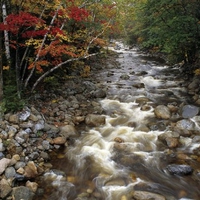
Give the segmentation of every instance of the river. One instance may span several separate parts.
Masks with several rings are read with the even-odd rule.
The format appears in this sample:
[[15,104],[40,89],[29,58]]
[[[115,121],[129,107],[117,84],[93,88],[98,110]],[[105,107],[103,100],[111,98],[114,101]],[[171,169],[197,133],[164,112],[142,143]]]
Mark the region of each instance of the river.
[[[70,146],[66,152],[66,157],[62,159],[55,165],[59,170],[63,170],[68,175],[68,179],[63,179],[63,174],[46,173],[46,185],[50,184],[50,190],[55,187],[55,194],[46,199],[71,200],[127,200],[131,199],[142,200],[151,199],[160,200],[164,199],[169,200],[182,200],[191,199],[196,200],[200,199],[200,182],[197,174],[183,175],[170,174],[167,168],[168,165],[176,163],[180,164],[176,156],[178,153],[190,156],[191,154],[190,138],[182,138],[182,142],[186,145],[174,149],[170,149],[157,138],[171,129],[171,125],[176,119],[176,113],[168,120],[157,119],[154,114],[154,110],[157,105],[172,105],[174,106],[190,102],[186,90],[183,86],[184,82],[179,75],[180,72],[178,67],[171,67],[167,65],[160,59],[148,56],[136,49],[126,49],[122,46],[120,50],[114,50],[119,53],[116,59],[119,64],[114,68],[107,67],[94,75],[97,83],[103,88],[106,89],[107,97],[100,101],[106,121],[105,125],[84,130],[83,131],[80,138],[76,139],[74,145]],[[189,159],[185,159],[183,164],[188,163],[196,170],[200,169],[199,162]],[[48,177],[56,177],[52,184],[48,183]]]

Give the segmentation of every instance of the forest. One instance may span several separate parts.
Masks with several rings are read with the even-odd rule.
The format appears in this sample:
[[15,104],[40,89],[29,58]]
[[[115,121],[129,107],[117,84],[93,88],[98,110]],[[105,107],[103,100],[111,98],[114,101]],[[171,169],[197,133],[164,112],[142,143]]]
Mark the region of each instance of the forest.
[[82,66],[83,71],[79,74],[84,77],[84,72],[90,69],[86,61],[92,56],[106,53],[105,48],[108,46],[111,39],[120,40],[130,46],[134,45],[143,50],[153,53],[162,53],[171,64],[183,62],[189,67],[195,65],[194,73],[200,74],[199,62],[200,38],[200,0],[194,0],[115,0],[39,0],[1,0],[0,47],[0,54],[1,58],[0,67],[0,110],[1,116],[6,112],[21,109],[24,105],[24,99],[33,93],[39,91],[43,84],[50,82],[59,82],[59,77],[68,78],[68,72],[78,65]]

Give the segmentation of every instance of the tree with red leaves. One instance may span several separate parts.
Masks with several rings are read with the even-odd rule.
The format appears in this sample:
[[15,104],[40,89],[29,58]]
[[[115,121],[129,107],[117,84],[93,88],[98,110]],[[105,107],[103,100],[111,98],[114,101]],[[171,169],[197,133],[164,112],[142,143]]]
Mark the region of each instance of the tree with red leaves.
[[[106,29],[110,28],[110,21],[114,16],[112,8],[106,10],[104,4],[97,1],[69,0],[65,2],[61,0],[54,0],[50,2],[36,0],[32,1],[24,0],[24,4],[20,4],[18,0],[11,0],[13,10],[9,10],[9,15],[5,18],[4,22],[0,23],[0,31],[7,31],[9,35],[9,43],[11,50],[11,63],[9,63],[9,69],[15,71],[18,96],[20,97],[22,91],[29,87],[33,91],[40,82],[48,75],[57,69],[68,63],[94,55],[87,53],[91,46],[96,45],[104,45],[103,38],[101,38]],[[4,66],[8,65],[4,59]],[[108,6],[108,2],[109,0],[106,1],[106,6]]]

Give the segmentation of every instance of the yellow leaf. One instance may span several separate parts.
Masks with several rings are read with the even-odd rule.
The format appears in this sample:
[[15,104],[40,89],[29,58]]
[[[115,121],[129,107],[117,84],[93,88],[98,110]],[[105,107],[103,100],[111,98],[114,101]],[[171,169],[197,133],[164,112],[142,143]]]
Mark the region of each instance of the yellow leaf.
[[10,68],[10,66],[3,66],[3,70],[9,70]]

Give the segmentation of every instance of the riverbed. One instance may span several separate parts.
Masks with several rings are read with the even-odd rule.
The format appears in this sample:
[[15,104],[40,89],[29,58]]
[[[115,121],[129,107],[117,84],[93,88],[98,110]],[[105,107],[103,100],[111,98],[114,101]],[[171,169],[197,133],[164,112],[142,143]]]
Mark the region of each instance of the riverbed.
[[[97,126],[92,126],[88,125],[79,127],[80,136],[73,139],[69,146],[61,151],[62,157],[53,159],[53,167],[61,173],[57,173],[53,170],[45,174],[43,182],[47,187],[46,191],[48,191],[44,199],[73,200],[127,200],[131,199],[142,200],[152,199],[161,200],[200,199],[200,193],[199,189],[200,179],[200,159],[199,150],[200,146],[199,115],[199,111],[195,115],[184,118],[180,111],[183,106],[193,106],[198,110],[198,106],[192,104],[191,99],[187,92],[185,85],[185,81],[180,75],[180,66],[168,66],[163,60],[147,55],[135,48],[131,49],[121,46],[119,50],[111,49],[117,53],[115,60],[117,64],[113,64],[104,67],[100,70],[95,70],[91,72],[92,79],[95,80],[96,85],[106,92],[106,98],[99,98],[99,102],[105,122]],[[155,115],[155,110],[160,104],[169,110],[170,116],[163,116],[164,110],[161,116]],[[195,123],[190,130],[189,120]],[[177,125],[181,123],[181,127]]]

